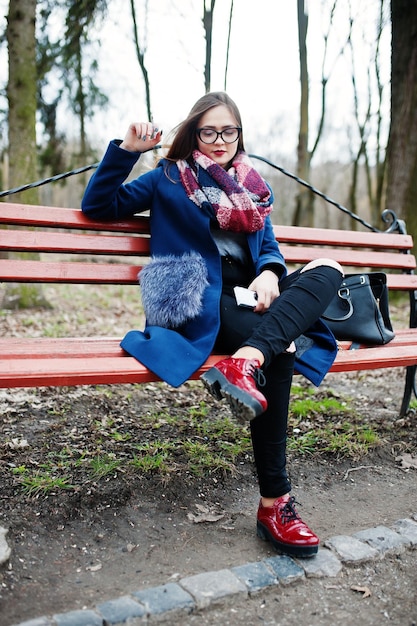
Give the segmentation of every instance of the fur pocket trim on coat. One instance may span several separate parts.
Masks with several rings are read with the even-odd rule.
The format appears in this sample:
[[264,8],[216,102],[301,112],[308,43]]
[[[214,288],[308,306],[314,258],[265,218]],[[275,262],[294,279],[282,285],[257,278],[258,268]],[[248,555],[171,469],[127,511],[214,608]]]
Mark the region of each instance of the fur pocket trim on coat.
[[183,325],[188,321],[198,316],[201,312],[204,291],[208,285],[208,276],[206,264],[202,256],[198,252],[185,253],[180,256],[172,255],[153,257],[149,263],[139,272],[138,277],[141,288],[142,302],[148,325],[157,326],[174,329]]

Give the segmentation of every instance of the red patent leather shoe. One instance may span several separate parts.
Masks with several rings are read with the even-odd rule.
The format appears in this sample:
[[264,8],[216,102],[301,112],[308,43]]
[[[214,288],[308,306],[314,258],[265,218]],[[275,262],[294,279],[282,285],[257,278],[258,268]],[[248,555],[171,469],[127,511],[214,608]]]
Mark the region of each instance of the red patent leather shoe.
[[229,403],[232,411],[239,421],[245,422],[254,418],[264,412],[267,408],[267,401],[263,394],[258,390],[256,382],[261,386],[265,384],[265,379],[260,367],[260,362],[256,359],[234,358],[230,357],[219,362],[200,377],[209,392],[218,400],[225,398]]
[[286,554],[301,557],[311,557],[318,553],[319,539],[308,527],[301,519],[294,506],[295,502],[295,498],[287,495],[277,499],[272,507],[264,507],[261,500],[259,505],[257,517],[257,536],[264,540],[270,541],[277,551]]

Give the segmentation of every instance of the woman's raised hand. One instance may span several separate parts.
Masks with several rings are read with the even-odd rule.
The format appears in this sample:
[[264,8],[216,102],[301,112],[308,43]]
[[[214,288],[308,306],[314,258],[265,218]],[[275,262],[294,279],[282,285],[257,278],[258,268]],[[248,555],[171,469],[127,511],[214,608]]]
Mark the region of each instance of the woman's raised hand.
[[120,145],[121,148],[133,152],[144,152],[151,149],[157,145],[161,138],[162,132],[157,126],[150,122],[137,122],[130,124],[128,130],[124,139]]

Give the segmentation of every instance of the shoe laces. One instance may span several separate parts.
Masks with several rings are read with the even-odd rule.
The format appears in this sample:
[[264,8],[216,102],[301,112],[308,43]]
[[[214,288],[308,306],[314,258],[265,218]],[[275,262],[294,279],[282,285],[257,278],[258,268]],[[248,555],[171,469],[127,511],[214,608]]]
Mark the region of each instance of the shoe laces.
[[288,500],[280,509],[281,516],[281,520],[283,524],[291,522],[291,521],[300,520],[300,516],[296,510],[294,504],[300,504],[296,501],[294,496],[291,496]]
[[254,378],[256,384],[260,387],[264,387],[266,384],[266,380],[263,370],[258,367],[254,364],[258,361],[251,360],[246,362],[246,373]]

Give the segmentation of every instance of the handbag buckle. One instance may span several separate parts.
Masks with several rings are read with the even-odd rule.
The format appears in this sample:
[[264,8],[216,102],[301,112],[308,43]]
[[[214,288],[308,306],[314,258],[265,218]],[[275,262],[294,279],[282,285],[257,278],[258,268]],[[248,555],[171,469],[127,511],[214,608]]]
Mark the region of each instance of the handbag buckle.
[[[345,286],[342,286],[338,291],[338,296],[342,299],[346,300],[348,299],[350,295],[350,291],[349,287]],[[363,274],[358,276],[359,280],[359,285],[362,285],[366,283],[366,278]]]
[[338,296],[342,299],[346,300],[349,298],[350,292],[349,288],[347,287],[343,287],[338,290]]

